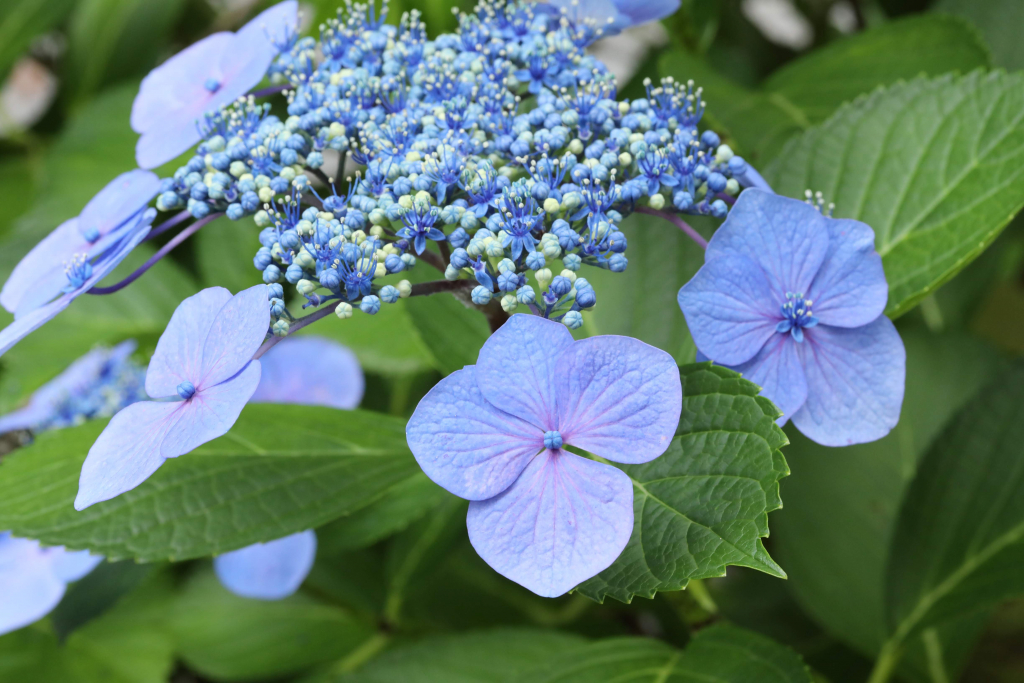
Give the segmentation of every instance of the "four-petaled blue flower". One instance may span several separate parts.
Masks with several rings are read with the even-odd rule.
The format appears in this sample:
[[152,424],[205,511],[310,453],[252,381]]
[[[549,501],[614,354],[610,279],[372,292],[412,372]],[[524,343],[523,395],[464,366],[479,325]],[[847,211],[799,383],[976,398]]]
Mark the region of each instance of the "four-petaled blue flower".
[[264,543],[258,543],[220,555],[214,559],[214,569],[221,583],[230,591],[243,597],[264,600],[280,600],[294,593],[309,573],[315,560],[317,540],[314,530],[308,530]]
[[804,435],[823,445],[840,446],[877,440],[889,432],[898,421],[904,392],[905,350],[893,323],[883,314],[889,292],[879,255],[875,252],[873,229],[857,220],[827,218],[808,203],[749,188],[744,192],[708,245],[705,266],[679,291],[678,300],[698,348],[705,357],[738,370],[763,388],[763,394],[773,401]]
[[574,22],[586,19],[593,20],[606,36],[630,27],[661,19],[675,12],[680,7],[680,0],[548,0],[549,4],[567,11]]
[[38,244],[19,262],[0,291],[0,304],[15,315],[15,321],[0,332],[0,356],[26,336],[65,309],[76,298],[104,278],[148,235],[155,212],[145,207],[157,193],[160,183],[156,175],[146,171],[134,170],[117,177],[95,196],[77,217],[65,221]]
[[84,577],[104,558],[90,554],[86,551],[69,552],[62,547],[41,547],[37,541],[13,537],[8,532],[0,532],[0,629],[0,635],[13,631],[33,623],[47,614],[59,603],[65,592],[67,584]]
[[141,168],[155,168],[175,158],[200,141],[202,136],[198,124],[204,114],[215,112],[243,95],[262,80],[273,60],[285,44],[281,39],[292,34],[297,22],[297,0],[287,0],[263,12],[235,33],[221,32],[210,35],[174,56],[149,73],[143,81],[133,104],[130,121],[132,129],[141,134],[136,149],[136,160]]
[[477,362],[444,378],[421,401],[407,426],[407,442],[428,477],[454,494],[471,501],[467,521],[470,540],[481,557],[498,572],[542,596],[557,597],[609,566],[625,547],[633,529],[633,496],[631,480],[618,468],[564,451],[565,444],[581,448],[613,462],[633,464],[651,461],[666,450],[677,427],[681,409],[681,385],[675,362],[668,354],[629,337],[599,336],[575,342],[565,326],[536,316],[515,314],[482,346]]
[[[91,448],[82,469],[75,508],[80,510],[135,488],[156,471],[166,459],[184,454],[228,431],[259,384],[261,373],[260,361],[251,360],[267,334],[270,320],[267,286],[257,285],[232,296],[226,289],[215,287],[204,290],[180,303],[159,341],[147,371],[145,390],[149,396],[164,400],[138,402],[117,413]],[[186,400],[178,400],[183,392],[191,396]]]
[[249,400],[253,403],[266,403],[316,405],[344,409],[355,409],[360,403],[364,394],[365,380],[355,353],[339,343],[325,338],[313,336],[287,337],[260,358],[262,376],[255,392]]

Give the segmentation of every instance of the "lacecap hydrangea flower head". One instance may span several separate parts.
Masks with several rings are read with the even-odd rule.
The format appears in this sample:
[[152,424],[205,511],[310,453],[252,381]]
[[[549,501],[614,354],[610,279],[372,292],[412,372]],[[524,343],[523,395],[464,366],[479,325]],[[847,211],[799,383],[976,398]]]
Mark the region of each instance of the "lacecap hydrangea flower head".
[[733,368],[764,388],[762,393],[783,410],[781,421],[791,420],[802,433],[825,446],[842,446],[876,440],[888,433],[899,419],[904,390],[905,350],[893,323],[883,314],[889,293],[880,257],[875,251],[873,229],[857,220],[831,218],[809,203],[754,189],[743,191],[726,220],[707,245],[705,265],[679,292],[678,301],[699,351],[707,358]]
[[470,540],[481,557],[498,572],[542,596],[559,596],[611,565],[625,547],[633,528],[633,486],[628,476],[616,467],[572,453],[566,447],[574,446],[613,462],[634,464],[652,461],[668,448],[680,418],[682,394],[677,366],[669,354],[630,337],[598,336],[575,342],[565,326],[534,316],[514,315],[481,348],[477,363],[447,376],[422,399],[407,426],[408,445],[426,474],[443,488],[471,501],[467,521]]

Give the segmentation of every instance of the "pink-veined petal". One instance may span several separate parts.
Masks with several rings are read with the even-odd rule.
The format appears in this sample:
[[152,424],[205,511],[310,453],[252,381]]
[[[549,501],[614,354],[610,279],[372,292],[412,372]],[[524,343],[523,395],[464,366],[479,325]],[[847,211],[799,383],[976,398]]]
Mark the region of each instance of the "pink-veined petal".
[[202,362],[197,381],[192,380],[198,390],[218,384],[239,372],[252,358],[265,339],[270,325],[270,311],[266,285],[259,284],[238,293],[228,301],[218,313],[203,346]]
[[176,310],[160,338],[147,370],[145,388],[148,395],[154,398],[175,396],[178,384],[186,380],[197,383],[201,371],[203,347],[218,313],[231,299],[230,291],[221,287],[211,287],[183,300]]

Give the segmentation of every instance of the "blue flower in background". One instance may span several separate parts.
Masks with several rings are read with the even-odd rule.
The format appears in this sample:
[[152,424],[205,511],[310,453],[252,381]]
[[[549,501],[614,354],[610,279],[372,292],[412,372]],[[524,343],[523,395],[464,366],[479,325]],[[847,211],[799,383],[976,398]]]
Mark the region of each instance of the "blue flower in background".
[[618,468],[572,454],[562,447],[570,444],[615,462],[634,464],[651,461],[666,450],[677,427],[681,409],[681,386],[675,362],[668,354],[630,337],[601,336],[575,341],[563,325],[534,316],[515,315],[484,343],[475,366],[469,366],[446,377],[421,400],[407,427],[407,440],[414,455],[428,477],[455,495],[471,500],[467,521],[470,540],[481,557],[498,572],[542,596],[557,597],[609,566],[625,547],[633,528],[632,483]]
[[232,296],[225,288],[208,288],[184,300],[177,308],[160,339],[147,371],[145,388],[148,395],[162,400],[138,402],[117,413],[91,448],[82,469],[75,507],[79,510],[129,491],[143,482],[168,459],[184,454],[228,431],[260,382],[260,362],[251,360],[267,334],[270,317],[267,286],[257,285]]
[[90,289],[107,275],[148,235],[155,212],[145,207],[159,190],[159,179],[149,171],[133,170],[114,179],[90,201],[79,216],[64,222],[37,245],[15,267],[0,293],[0,304],[15,315],[15,322],[0,332],[0,356],[26,336],[62,311],[77,297]]
[[154,168],[175,158],[200,141],[202,136],[198,125],[204,114],[212,113],[242,96],[262,80],[275,57],[294,40],[298,3],[294,0],[288,0],[263,12],[236,33],[221,32],[210,35],[167,60],[146,76],[134,101],[130,120],[132,128],[141,135],[136,148],[136,160],[141,168]]
[[680,7],[680,0],[548,0],[549,4],[566,11],[574,21],[587,20],[594,20],[606,36],[630,27],[662,19],[674,13]]
[[804,435],[823,445],[840,446],[877,440],[889,432],[898,421],[904,392],[905,350],[895,327],[884,314],[888,289],[880,258],[874,248],[874,234],[870,227],[856,220],[827,218],[808,203],[752,189],[743,192],[727,219],[708,244],[705,266],[679,291],[678,300],[698,348],[705,357],[731,367],[762,387],[762,393],[774,402]]
[[145,370],[129,359],[136,348],[135,340],[128,340],[112,348],[96,348],[74,362],[61,374],[34,392],[25,407],[0,417],[0,433],[24,429],[36,432],[75,425],[87,419],[109,417],[125,406],[145,398],[143,387]]
[[354,409],[361,403],[365,382],[361,368],[354,353],[339,343],[322,337],[306,336],[286,338],[261,357],[262,375],[256,391],[249,400],[253,403],[268,403],[316,405],[342,409]]
[[214,559],[215,572],[221,582],[228,590],[242,597],[265,600],[278,600],[289,596],[297,590],[311,569],[316,555],[317,539],[314,531],[308,530],[265,543],[257,543],[241,549],[222,554]]
[[65,592],[67,583],[80,579],[93,570],[103,558],[84,551],[72,552],[60,547],[43,548],[37,541],[12,537],[7,531],[0,534],[0,622],[0,634],[8,633],[33,623],[47,614],[59,603]]

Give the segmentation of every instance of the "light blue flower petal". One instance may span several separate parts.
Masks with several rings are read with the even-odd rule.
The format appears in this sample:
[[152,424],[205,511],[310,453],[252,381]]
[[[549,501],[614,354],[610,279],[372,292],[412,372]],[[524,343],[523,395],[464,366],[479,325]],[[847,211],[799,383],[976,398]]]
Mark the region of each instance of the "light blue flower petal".
[[36,541],[5,536],[0,536],[0,621],[0,634],[8,633],[33,623],[48,614],[60,601],[65,591],[65,583],[55,575],[45,554]]
[[629,476],[614,467],[583,458],[567,452],[546,450],[531,461],[513,486],[499,496],[470,504],[467,522],[470,540],[479,555],[500,574],[544,597],[558,597],[608,567],[619,555],[628,541],[633,528],[633,489]]
[[265,10],[251,20],[237,32],[239,36],[247,39],[252,34],[265,40],[276,48],[287,40],[289,31],[294,34],[297,28],[298,20],[298,0],[286,0]]
[[549,4],[565,12],[567,17],[577,23],[588,21],[593,22],[595,26],[602,29],[605,35],[617,32],[629,26],[631,22],[629,16],[618,10],[617,3],[612,0],[549,0]]
[[270,310],[266,284],[259,284],[240,292],[224,305],[215,318],[203,345],[202,360],[197,381],[192,380],[197,389],[201,392],[224,381],[238,373],[250,361],[265,339],[270,323]]
[[630,337],[614,336],[597,336],[575,342],[557,358],[556,380],[560,430],[565,442],[612,461],[633,464],[647,462],[661,455],[668,447],[677,429],[681,410],[682,391],[677,364],[668,353]]
[[188,119],[183,123],[168,123],[166,127],[141,134],[137,142],[135,155],[137,164],[143,168],[150,169],[159,167],[182,154],[194,146],[202,139],[196,122],[201,116],[203,112],[195,117]]
[[93,275],[78,289],[63,295],[54,300],[19,317],[0,332],[0,356],[29,334],[40,327],[61,312],[77,297],[94,286],[111,272],[149,233],[150,228],[148,224],[141,227],[128,237],[113,250],[93,265]]
[[63,222],[40,242],[17,264],[0,292],[0,302],[6,310],[12,313],[17,311],[24,296],[40,281],[54,280],[62,286],[68,281],[64,271],[64,263],[77,253],[83,252],[86,248],[86,243],[78,228],[78,217]]
[[662,19],[676,12],[680,5],[680,0],[614,0],[615,5],[619,12],[629,17],[630,23],[634,26]]
[[223,435],[231,428],[260,381],[260,361],[251,361],[239,374],[227,381],[197,393],[190,401],[162,402],[147,401],[132,404],[115,415],[91,448],[82,469],[75,508],[80,511],[93,504],[113,498],[140,485],[162,465],[165,459],[180,456],[211,440]]
[[745,165],[745,170],[741,173],[733,176],[744,188],[754,188],[771,193],[775,192],[768,183],[750,163]]
[[807,397],[807,382],[797,349],[800,345],[788,334],[775,334],[751,360],[731,368],[761,387],[761,394],[771,400],[784,414],[777,421],[780,426],[784,425],[803,405]]
[[407,442],[421,468],[436,483],[457,496],[471,500],[484,500],[501,493],[513,483],[533,456],[543,449],[543,431],[519,418],[501,411],[484,398],[479,387],[476,366],[469,366],[443,379],[421,400],[407,425]]
[[215,572],[225,588],[242,597],[265,600],[279,600],[291,595],[299,588],[311,569],[315,560],[317,541],[314,531],[308,530],[265,543],[259,543],[218,556],[214,560]]
[[697,347],[718,363],[733,365],[745,362],[754,356],[775,332],[775,327],[782,318],[780,305],[786,301],[777,299],[763,271],[748,257],[734,253],[728,253],[707,261],[690,281],[679,290],[678,302]]
[[317,405],[343,409],[355,409],[361,402],[364,390],[364,376],[355,354],[339,343],[322,337],[307,336],[286,338],[261,357],[262,375],[259,386],[249,402]]
[[227,289],[220,287],[213,287],[204,289],[180,302],[160,338],[147,370],[145,389],[147,394],[155,399],[178,395],[175,388],[183,381],[192,381],[195,385],[200,375],[203,345],[213,325],[217,315],[232,297]]
[[571,334],[564,325],[534,315],[522,314],[512,316],[485,342],[479,354],[476,375],[484,396],[497,407],[529,422],[542,431],[557,429],[557,413],[555,393],[555,369],[560,352],[574,343]]
[[863,222],[847,219],[835,219],[827,221],[830,238],[830,249],[806,296],[813,301],[812,310],[819,323],[842,327],[858,327],[873,322],[884,310],[887,302],[888,288],[881,258],[875,250],[875,238],[873,230]]
[[723,224],[710,240],[706,253],[706,262],[725,254],[732,253],[742,254],[761,266],[768,279],[779,305],[783,304],[786,293],[803,294],[807,292],[824,259],[829,247],[828,220],[813,207],[801,201],[755,189],[748,189],[742,193]]
[[842,446],[873,441],[885,436],[898,422],[904,393],[905,367],[905,349],[893,323],[883,314],[869,325],[852,329],[822,325],[806,330],[804,343],[796,345],[807,377],[808,396],[804,406],[792,416],[793,424],[809,438],[825,446]]
[[103,560],[103,556],[91,554],[88,550],[76,551],[69,551],[62,547],[55,547],[46,549],[51,568],[55,576],[62,581],[67,582],[77,581],[89,574]]
[[82,236],[94,230],[101,238],[109,235],[140,212],[158,193],[161,182],[156,174],[138,168],[120,175],[110,182],[88,202],[79,215],[78,228]]

